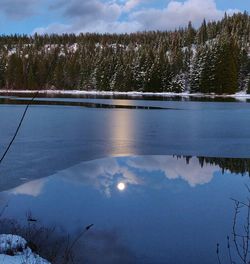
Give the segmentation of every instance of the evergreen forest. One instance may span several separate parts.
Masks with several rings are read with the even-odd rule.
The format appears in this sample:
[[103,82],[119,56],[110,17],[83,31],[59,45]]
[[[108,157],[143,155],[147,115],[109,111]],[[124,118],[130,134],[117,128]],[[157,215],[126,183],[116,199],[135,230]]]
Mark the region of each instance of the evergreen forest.
[[250,15],[246,12],[230,16],[226,14],[220,21],[203,21],[199,28],[195,28],[190,21],[185,28],[172,31],[160,31],[140,32],[129,34],[67,34],[59,35],[55,34],[47,35],[0,35],[0,90],[43,90],[47,89],[70,90],[127,91],[152,92],[172,92],[179,93],[183,92],[200,93],[231,94],[242,91],[250,93]]

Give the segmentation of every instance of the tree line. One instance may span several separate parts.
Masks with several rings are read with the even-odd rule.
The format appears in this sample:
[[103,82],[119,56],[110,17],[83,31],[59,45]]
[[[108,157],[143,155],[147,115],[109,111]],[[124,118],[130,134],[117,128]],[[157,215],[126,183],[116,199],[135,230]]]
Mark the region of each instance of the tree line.
[[34,34],[33,36],[21,35],[0,36],[0,89],[21,90],[27,89],[32,90],[53,89],[82,90],[135,91],[150,92],[178,92],[189,91],[193,93],[203,93],[230,94],[240,91],[246,91],[250,94],[250,16],[245,12],[229,16],[225,14],[224,18],[219,21],[208,22],[204,20],[199,28],[194,28],[191,22],[184,28],[172,31],[158,31],[140,32],[129,34],[82,34],[42,35]]

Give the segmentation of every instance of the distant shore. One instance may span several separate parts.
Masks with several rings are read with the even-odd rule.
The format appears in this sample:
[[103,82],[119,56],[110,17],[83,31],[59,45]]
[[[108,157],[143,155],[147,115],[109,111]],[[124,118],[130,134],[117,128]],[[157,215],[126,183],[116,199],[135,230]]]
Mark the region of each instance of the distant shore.
[[32,94],[37,93],[41,94],[60,95],[88,95],[115,96],[122,96],[141,97],[145,96],[160,97],[188,97],[205,98],[203,97],[212,98],[223,98],[250,99],[250,95],[245,92],[240,92],[233,94],[213,94],[193,93],[185,92],[181,93],[159,92],[143,92],[131,91],[127,92],[109,91],[98,91],[94,90],[90,91],[86,90],[0,90],[0,94]]

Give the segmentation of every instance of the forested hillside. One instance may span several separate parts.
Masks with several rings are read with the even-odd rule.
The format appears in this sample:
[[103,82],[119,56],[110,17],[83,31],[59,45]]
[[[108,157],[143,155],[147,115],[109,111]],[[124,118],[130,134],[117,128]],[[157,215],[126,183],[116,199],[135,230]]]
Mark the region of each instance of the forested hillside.
[[230,94],[240,91],[246,91],[250,94],[250,16],[246,13],[240,13],[232,16],[225,15],[221,21],[215,22],[203,22],[199,28],[195,29],[190,22],[186,28],[181,28],[175,31],[157,32],[142,32],[130,34],[87,34],[73,35],[75,34],[32,36],[21,35],[0,36],[0,89],[29,90],[55,89],[80,90],[142,91],[147,92],[180,92],[184,91],[221,94],[225,93]]

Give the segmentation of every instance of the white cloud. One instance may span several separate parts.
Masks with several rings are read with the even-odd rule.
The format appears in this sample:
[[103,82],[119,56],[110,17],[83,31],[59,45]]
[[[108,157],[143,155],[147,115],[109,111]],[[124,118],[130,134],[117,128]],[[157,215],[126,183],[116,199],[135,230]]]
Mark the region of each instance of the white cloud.
[[[161,30],[174,29],[182,26],[186,26],[189,21],[192,21],[194,25],[198,26],[205,17],[208,20],[217,20],[223,17],[225,11],[231,14],[239,11],[237,10],[220,10],[217,8],[215,0],[187,0],[183,2],[174,0],[169,2],[164,9],[150,8],[151,9],[142,8],[140,4],[146,0],[128,0],[125,2],[116,1],[102,2],[98,0],[89,1],[71,0],[60,6],[59,10],[63,10],[63,13],[69,20],[67,24],[54,23],[45,27],[35,29],[34,32],[43,33],[56,33],[71,32],[78,33],[83,32],[116,33],[132,32],[146,30]],[[121,16],[126,13],[128,14],[127,18],[121,18]],[[134,7],[138,7],[136,11],[134,11]]]
[[43,179],[42,179],[31,181],[27,183],[21,185],[7,192],[16,195],[27,195],[35,197],[39,196],[42,192],[43,188],[45,184],[48,180],[47,178]]
[[130,0],[126,1],[126,2],[124,6],[124,11],[129,11],[131,10],[137,6],[143,1],[141,0]]
[[63,24],[57,23],[53,23],[46,27],[41,27],[37,28],[32,32],[35,33],[42,34],[49,33],[47,34],[55,33],[60,34],[70,32],[74,32],[76,31],[72,30],[72,25]]
[[121,180],[126,184],[131,184],[136,185],[141,183],[140,179],[132,172],[128,170],[128,167],[120,166],[115,158],[108,158],[106,159],[102,159],[94,161],[86,162],[81,163],[70,168],[59,172],[58,175],[60,178],[64,178],[66,181],[75,182],[78,184],[90,185],[102,192],[107,196],[111,196],[111,189]]
[[54,33],[58,33],[59,34],[73,32],[76,34],[90,32],[95,33],[93,32],[104,33],[113,33],[136,32],[140,26],[141,25],[137,22],[131,23],[133,22],[111,22],[109,23],[101,21],[98,21],[94,23],[89,23],[88,26],[83,27],[81,23],[73,24],[74,25],[60,24],[51,24],[47,27],[43,27],[37,28],[32,32],[34,33],[43,34],[47,33],[49,34]]
[[[37,28],[33,31],[41,34],[46,33],[62,33],[71,32],[78,33],[83,32],[116,33],[133,32],[147,30],[164,30],[173,29],[186,25],[190,20],[197,27],[205,17],[208,20],[217,20],[223,17],[225,11],[230,14],[240,11],[231,9],[225,10],[219,10],[216,5],[215,0],[187,0],[183,2],[174,0],[169,2],[165,9],[160,9],[153,8],[147,9],[142,7],[136,11],[132,11],[136,6],[140,6],[143,0],[129,0],[121,2],[114,1],[108,2],[101,2],[97,0],[92,1],[88,0],[86,1],[72,0],[59,7],[59,9],[63,9],[63,15],[71,19],[68,24],[53,23],[45,27]],[[120,19],[121,15],[128,12],[128,19]]]
[[190,186],[195,187],[196,185],[200,185],[208,183],[212,180],[213,176],[216,171],[221,171],[220,167],[216,165],[211,165],[207,164],[202,168],[199,162],[198,158],[194,157],[189,160],[188,166],[185,158],[178,159],[173,157],[165,156],[147,156],[143,157],[139,157],[135,158],[129,160],[128,164],[132,167],[138,169],[150,172],[157,171],[162,171],[165,175],[165,177],[172,180],[180,178],[187,182]]
[[110,158],[87,162],[84,162],[65,170],[59,172],[57,176],[62,177],[67,181],[74,182],[78,184],[90,185],[104,193],[110,197],[112,188],[120,181],[130,185],[142,185],[147,184],[140,175],[141,172],[158,172],[160,171],[164,173],[165,177],[171,180],[180,178],[187,182],[192,187],[208,183],[212,180],[215,172],[221,170],[219,166],[207,164],[201,167],[198,158],[194,157],[190,159],[189,164],[187,164],[185,158],[178,159],[170,156],[141,156],[137,157],[131,157],[125,158],[124,163],[121,164],[118,162],[120,158]]
[[198,27],[204,18],[208,20],[217,20],[223,17],[225,11],[229,13],[233,13],[238,11],[238,10],[221,10],[217,9],[216,4],[214,0],[205,0],[207,1],[199,0],[187,0],[183,2],[177,1],[171,1],[167,6],[167,7],[161,10],[157,9],[147,9],[136,12],[131,14],[131,20],[138,21],[141,26],[141,30],[147,29],[152,30],[160,30],[173,29],[177,28],[181,26],[186,26],[189,21],[193,21],[191,22]]
[[141,173],[156,172],[162,171],[166,178],[171,180],[180,179],[184,180],[192,187],[208,183],[213,179],[215,171],[222,171],[218,165],[205,164],[202,168],[197,157],[193,157],[189,161],[188,165],[185,158],[178,159],[170,156],[140,156],[138,157],[128,157],[124,159],[122,163],[119,162],[120,158],[107,158],[88,162],[84,162],[57,173],[48,178],[36,180],[26,183],[7,192],[16,195],[27,195],[36,197],[41,194],[46,183],[55,177],[77,184],[89,185],[103,193],[108,197],[111,197],[112,191],[120,181],[128,185],[146,185],[151,183],[141,177]]

